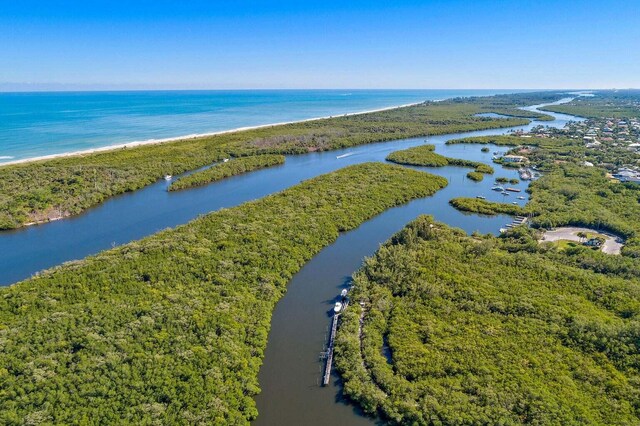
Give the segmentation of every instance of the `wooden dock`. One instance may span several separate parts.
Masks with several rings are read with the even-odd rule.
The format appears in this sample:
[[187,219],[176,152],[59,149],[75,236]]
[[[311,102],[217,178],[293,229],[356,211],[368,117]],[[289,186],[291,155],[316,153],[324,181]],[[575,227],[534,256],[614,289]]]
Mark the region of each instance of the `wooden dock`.
[[325,386],[329,384],[331,375],[333,357],[335,336],[336,336],[338,323],[340,314],[337,313],[333,315],[328,347],[326,354],[325,370],[324,371],[322,384]]
[[505,225],[505,228],[501,228],[500,231],[501,233],[506,231],[514,227],[525,224],[528,220],[529,218],[525,216],[516,216],[512,223]]

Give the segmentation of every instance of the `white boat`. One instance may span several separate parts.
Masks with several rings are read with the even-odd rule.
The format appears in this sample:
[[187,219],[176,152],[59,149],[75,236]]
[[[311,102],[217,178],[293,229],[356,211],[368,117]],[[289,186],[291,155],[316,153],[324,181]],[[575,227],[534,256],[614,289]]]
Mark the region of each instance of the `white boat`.
[[501,186],[495,186],[491,188],[492,190],[496,191],[500,191],[500,192],[504,191],[504,188]]
[[343,306],[341,302],[336,302],[334,308],[334,313],[339,313],[342,309]]
[[524,196],[523,196],[516,197],[520,200],[525,200],[525,197]]
[[165,175],[164,178],[164,180],[169,181],[172,179],[172,175]]
[[486,199],[486,197],[480,195],[476,196],[477,199],[481,199],[482,200]]
[[224,158],[223,161],[223,163],[225,163],[229,161],[229,158]]
[[340,155],[336,156],[336,159],[339,159],[347,157],[352,155],[355,153],[347,153]]
[[514,201],[514,202],[511,203],[514,205],[518,205],[518,203]]
[[347,289],[343,289],[341,292],[341,297],[344,298],[347,296],[348,291]]
[[504,196],[509,196],[510,194],[509,192],[503,191],[502,194]]

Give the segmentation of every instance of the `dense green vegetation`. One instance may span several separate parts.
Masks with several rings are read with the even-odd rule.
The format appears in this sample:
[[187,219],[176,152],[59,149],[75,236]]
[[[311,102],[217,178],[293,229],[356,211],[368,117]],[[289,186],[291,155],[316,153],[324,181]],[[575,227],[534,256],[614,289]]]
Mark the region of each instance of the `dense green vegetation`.
[[482,112],[495,112],[512,115],[535,117],[540,115],[517,110],[518,106],[560,99],[560,94],[548,92],[459,99],[440,102],[426,102],[420,105],[373,113],[331,118],[195,138],[161,144],[141,146],[83,155],[0,167],[0,229],[10,229],[34,222],[41,222],[80,213],[112,196],[144,187],[169,174],[175,175],[220,161],[224,158],[263,154],[295,154],[343,148],[356,145],[405,138],[522,125],[529,121],[522,118],[498,119],[474,116]]
[[473,198],[460,197],[449,200],[449,204],[460,211],[489,215],[505,214],[515,216],[521,215],[525,213],[524,209],[518,205],[494,202]]
[[477,136],[464,138],[452,139],[447,141],[446,144],[492,144],[500,146],[509,146],[538,145],[544,141],[543,138],[525,138],[513,135],[494,135],[490,136]]
[[400,164],[430,167],[443,167],[449,165],[449,159],[445,156],[435,153],[435,145],[429,144],[419,146],[397,151],[390,153],[386,158],[386,160]]
[[521,181],[518,180],[520,179],[514,178],[499,177],[495,179],[496,183],[504,184],[505,183],[517,184]]
[[640,118],[640,90],[624,90],[622,91],[597,91],[593,97],[577,97],[569,103],[558,105],[552,105],[542,108],[544,110],[590,118],[598,118],[602,117],[615,118]]
[[[635,258],[627,256],[614,256],[604,253],[600,250],[580,245],[576,245],[575,247],[567,248],[560,254],[554,256],[554,261],[563,263],[603,274],[625,278],[631,278],[640,279],[640,262]],[[547,256],[553,256],[555,251],[551,250],[546,252]],[[546,245],[555,246],[552,242],[541,243],[544,247]]]
[[168,189],[170,191],[176,191],[197,186],[201,186],[228,177],[280,164],[284,164],[286,158],[282,155],[270,154],[253,156],[242,157],[218,164],[206,169],[180,178],[172,182]]
[[580,167],[570,163],[562,163],[547,173],[540,179],[532,183],[529,189],[531,197],[525,209],[536,216],[533,222],[535,226],[548,228],[566,225],[584,226],[598,230],[607,230],[628,239],[622,253],[628,256],[640,257],[640,185],[618,183],[607,178],[603,169],[592,167]]
[[430,194],[445,186],[447,179],[392,165],[370,163],[350,167],[313,179],[260,200],[212,213],[184,225],[94,256],[49,270],[34,278],[0,290],[0,423],[4,425],[43,424],[221,424],[246,424],[257,415],[253,396],[259,392],[257,377],[267,339],[271,314],[290,277],[321,249],[335,240],[341,231],[349,230],[388,208]]
[[[565,424],[638,424],[640,413],[640,357],[640,282],[632,267],[626,278],[596,273],[590,267],[578,268],[579,259],[604,259],[595,253],[570,256],[539,245],[527,229],[517,229],[500,239],[490,236],[474,237],[421,217],[391,239],[354,275],[354,288],[350,294],[354,302],[343,314],[336,344],[336,365],[344,379],[344,392],[370,415],[380,414],[393,424],[447,425],[512,424],[554,425]],[[618,258],[620,267],[629,259]]]
[[434,152],[436,146],[429,144],[419,146],[397,151],[391,153],[387,156],[386,160],[399,164],[418,166],[433,167],[455,166],[468,167],[474,168],[476,172],[480,173],[493,174],[494,170],[491,166],[478,162],[468,160],[452,158],[441,155]]
[[[564,137],[540,138],[524,138],[517,136],[502,136],[497,139],[493,137],[480,137],[459,140],[455,143],[466,141],[473,143],[494,143],[506,145],[520,145],[525,144],[536,148],[516,153],[526,156],[530,162],[545,172],[541,178],[533,182],[528,190],[531,194],[531,198],[524,211],[535,216],[532,222],[534,226],[548,228],[568,225],[583,226],[609,231],[629,239],[623,251],[626,256],[640,257],[640,225],[638,221],[640,217],[640,185],[620,184],[607,178],[604,169],[597,167],[584,167],[583,162],[588,159],[595,162],[614,161],[614,157],[618,157],[621,163],[629,161],[635,154],[626,150],[615,151],[607,150],[586,150],[581,140]],[[486,206],[479,200],[471,200],[460,206]],[[506,178],[499,177],[495,180],[500,183],[506,183]]]
[[[531,194],[531,198],[525,209],[525,213],[530,213],[535,216],[532,222],[534,226],[548,228],[569,225],[582,226],[609,231],[628,239],[622,253],[627,256],[640,257],[640,185],[622,184],[607,178],[603,167],[585,167],[583,162],[622,164],[635,161],[636,154],[624,148],[610,148],[598,150],[586,150],[582,138],[574,139],[566,136],[556,137],[534,137],[528,138],[512,135],[496,137],[477,137],[457,140],[453,143],[492,143],[517,146],[526,145],[534,149],[518,150],[518,154],[526,156],[530,163],[545,171],[542,177],[532,183],[528,190]],[[485,208],[488,204],[475,200],[469,200],[459,205],[461,209],[468,207],[473,211],[477,205],[480,212],[488,214]],[[500,183],[506,182],[506,178],[499,177],[495,180]]]
[[473,171],[475,172],[471,172],[467,173],[466,177],[474,181],[482,181],[484,177],[484,176],[482,173]]
[[507,116],[531,118],[532,119],[547,121],[553,120],[553,116],[520,109],[518,107],[547,103],[557,101],[563,97],[563,93],[553,92],[536,92],[534,93],[523,93],[512,95],[497,95],[491,97],[491,104],[488,106],[482,98],[457,98],[450,101],[454,102],[477,105],[479,108],[479,113],[495,113]]
[[[581,138],[570,138],[566,136],[546,137],[525,137],[513,135],[504,135],[502,136],[492,136],[474,137],[450,140],[447,144],[467,143],[492,144],[517,147],[509,153],[525,156],[541,170],[551,170],[557,162],[570,162],[576,164],[581,164],[586,161],[613,169],[624,164],[635,163],[640,157],[637,153],[628,150],[625,146],[611,147],[604,149],[587,149]],[[495,161],[507,167],[521,167],[516,163],[501,163],[499,159]]]
[[[499,237],[475,235],[471,237],[422,216],[386,244],[354,276],[353,302],[343,316],[336,349],[336,362],[345,382],[344,391],[369,414],[381,415],[394,424],[634,424],[640,423],[639,327],[640,301],[640,185],[622,184],[606,177],[604,165],[635,164],[635,156],[623,146],[585,147],[581,133],[570,129],[554,131],[539,130],[540,137],[511,135],[457,140],[449,143],[490,143],[517,147],[509,152],[525,156],[544,174],[530,185],[531,199],[525,208],[470,198],[454,198],[450,203],[459,210],[485,214],[532,214],[535,227],[574,225],[610,231],[627,238],[622,256],[613,256],[579,245],[572,247],[549,243],[539,244],[537,230],[519,226]],[[598,165],[591,168],[585,161]]]

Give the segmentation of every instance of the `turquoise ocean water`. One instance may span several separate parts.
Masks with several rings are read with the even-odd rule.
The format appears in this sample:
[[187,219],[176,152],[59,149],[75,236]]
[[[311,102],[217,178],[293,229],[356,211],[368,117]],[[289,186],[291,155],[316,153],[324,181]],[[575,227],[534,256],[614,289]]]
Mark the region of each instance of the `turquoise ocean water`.
[[260,125],[356,112],[429,100],[437,100],[462,96],[481,96],[515,91],[485,90],[239,90],[235,91],[161,91],[0,93],[0,163],[39,156],[89,149],[142,140],[168,138],[233,129],[240,127]]

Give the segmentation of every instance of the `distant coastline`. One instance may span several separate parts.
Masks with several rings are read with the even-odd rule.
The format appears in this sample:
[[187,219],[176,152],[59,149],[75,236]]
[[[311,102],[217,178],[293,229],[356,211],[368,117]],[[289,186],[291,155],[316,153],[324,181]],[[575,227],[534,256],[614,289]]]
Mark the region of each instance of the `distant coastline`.
[[527,90],[476,89],[354,90],[263,90],[223,91],[48,92],[26,93],[0,93],[0,166],[25,160],[32,161],[55,156],[88,153],[95,150],[116,149],[120,147],[180,140],[265,126],[319,119],[400,107],[404,105],[452,98],[479,97],[520,92]]
[[[0,163],[0,167],[54,159],[61,158],[86,155],[90,154],[140,146],[166,143],[212,136],[231,133],[285,125],[326,119],[338,117],[361,115],[365,114],[385,111],[413,106],[422,104],[423,102],[412,103],[369,110],[349,113],[325,116],[306,119],[281,122],[252,126],[248,126],[220,131],[185,135],[176,137],[135,141],[82,150],[39,156],[16,160]],[[8,158],[11,156],[0,156],[0,159],[4,158]],[[443,99],[432,101],[433,102],[441,101]]]

